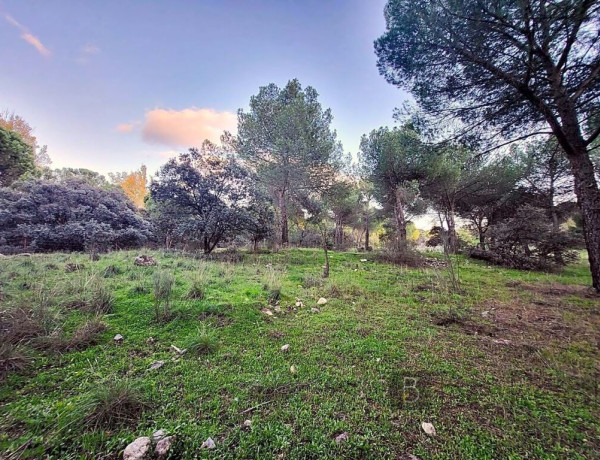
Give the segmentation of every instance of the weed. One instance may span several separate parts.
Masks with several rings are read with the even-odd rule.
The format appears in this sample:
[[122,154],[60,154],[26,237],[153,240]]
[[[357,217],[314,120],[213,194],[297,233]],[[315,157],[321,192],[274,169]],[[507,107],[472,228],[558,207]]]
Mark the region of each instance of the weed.
[[219,343],[216,334],[203,325],[203,327],[199,329],[196,335],[188,342],[187,349],[189,353],[196,355],[202,355],[209,354],[215,352],[218,348]]
[[155,320],[158,322],[164,322],[171,318],[171,303],[172,291],[175,281],[174,277],[171,273],[164,271],[159,271],[154,274],[153,280],[154,282],[154,302]]
[[126,380],[112,380],[101,385],[96,386],[94,390],[84,397],[79,406],[79,413],[86,428],[91,430],[102,429],[113,429],[126,426],[130,427],[135,426],[139,418],[148,405],[140,390],[135,387]]
[[9,343],[2,343],[0,346],[0,378],[11,372],[19,372],[24,370],[32,361],[22,347]]

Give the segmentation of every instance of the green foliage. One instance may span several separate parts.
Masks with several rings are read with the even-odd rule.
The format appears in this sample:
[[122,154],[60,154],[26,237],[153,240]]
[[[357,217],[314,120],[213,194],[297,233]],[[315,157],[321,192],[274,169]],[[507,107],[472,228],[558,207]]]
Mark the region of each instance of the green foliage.
[[17,133],[8,130],[0,126],[0,186],[4,187],[8,186],[25,174],[34,172],[35,168],[33,148],[24,141]]
[[[148,251],[160,268],[131,266],[137,252],[111,252],[93,264],[85,254],[46,254],[0,259],[0,282],[6,298],[1,309],[41,305],[59,320],[33,333],[45,335],[58,328],[65,340],[95,316],[68,303],[81,297],[83,286],[93,274],[112,290],[115,300],[111,314],[101,317],[107,328],[94,344],[66,351],[35,350],[30,339],[17,339],[28,367],[7,372],[1,383],[0,453],[25,458],[74,458],[119,455],[130,441],[160,428],[178,437],[173,456],[193,459],[208,435],[217,441],[217,458],[254,458],[257,451],[291,458],[392,458],[409,451],[422,458],[441,456],[449,458],[593,457],[598,446],[593,435],[600,427],[591,407],[596,407],[595,299],[586,288],[591,278],[582,264],[569,266],[560,274],[513,271],[455,256],[460,263],[461,291],[450,290],[444,270],[429,268],[437,254],[427,256],[427,266],[416,269],[376,262],[377,253],[331,252],[331,278],[324,282],[317,267],[325,262],[322,250],[290,249],[268,254],[247,253],[237,265],[200,259],[178,252]],[[153,274],[165,269],[178,280],[172,286],[171,304],[178,318],[165,324],[148,315],[155,301],[152,293],[131,295],[132,288],[142,283],[152,287]],[[265,315],[265,270],[270,263],[284,294],[273,316]],[[401,400],[403,377],[416,377],[421,398],[416,406]],[[204,279],[205,299],[190,301],[184,298],[196,278]],[[434,424],[443,443],[418,435],[424,416]],[[82,271],[64,272],[65,263],[84,264]],[[100,275],[112,264],[120,269],[108,279]],[[189,349],[176,360],[170,344]],[[333,439],[345,430],[349,440],[338,445]],[[245,419],[253,420],[250,431],[237,428]],[[302,283],[311,277],[319,283],[307,288]],[[165,361],[161,369],[148,369],[155,361]],[[120,344],[111,340],[117,332],[125,337]],[[319,297],[326,297],[327,304],[316,306]],[[10,329],[2,322],[0,334]],[[47,270],[49,263],[61,269]],[[31,288],[20,288],[26,280]]]
[[273,198],[279,208],[282,243],[288,242],[286,201],[301,199],[326,188],[338,169],[341,157],[341,146],[337,141],[335,131],[331,129],[332,115],[329,109],[323,110],[318,100],[318,92],[310,86],[302,89],[300,82],[295,79],[288,82],[283,89],[272,83],[259,89],[259,93],[251,98],[248,113],[242,110],[238,111],[238,130],[237,137],[230,140],[244,160],[256,171],[259,181],[265,189],[273,192]]

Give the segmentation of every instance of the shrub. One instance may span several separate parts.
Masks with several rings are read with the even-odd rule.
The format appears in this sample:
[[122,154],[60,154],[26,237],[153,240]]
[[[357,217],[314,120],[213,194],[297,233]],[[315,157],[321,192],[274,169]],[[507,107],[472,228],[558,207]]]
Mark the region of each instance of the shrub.
[[578,255],[573,249],[579,246],[580,240],[567,231],[562,230],[554,231],[551,224],[545,214],[544,210],[527,205],[518,209],[514,216],[492,227],[493,239],[488,250],[474,249],[469,253],[471,257],[507,267],[526,270],[554,270],[560,268],[577,259]]
[[426,260],[409,242],[401,245],[390,243],[389,242],[381,251],[376,254],[377,259],[382,262],[405,266],[415,268],[420,268],[426,266]]

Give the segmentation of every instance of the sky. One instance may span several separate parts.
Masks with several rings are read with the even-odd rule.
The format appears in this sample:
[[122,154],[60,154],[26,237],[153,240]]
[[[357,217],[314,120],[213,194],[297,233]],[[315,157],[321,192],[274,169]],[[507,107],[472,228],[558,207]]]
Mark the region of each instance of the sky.
[[407,93],[387,83],[377,71],[373,43],[385,30],[383,14],[385,0],[119,0],[87,1],[65,0],[0,0],[0,110],[14,111],[34,127],[38,142],[46,145],[54,167],[82,167],[102,172],[132,171],[144,164],[153,172],[170,157],[202,142],[206,138],[216,141],[224,129],[235,132],[238,108],[247,108],[251,96],[271,82],[283,87],[289,79],[298,78],[303,86],[314,86],[324,108],[331,108],[334,117],[333,126],[346,151],[356,155],[361,135],[383,125],[394,125],[393,111],[408,98]]

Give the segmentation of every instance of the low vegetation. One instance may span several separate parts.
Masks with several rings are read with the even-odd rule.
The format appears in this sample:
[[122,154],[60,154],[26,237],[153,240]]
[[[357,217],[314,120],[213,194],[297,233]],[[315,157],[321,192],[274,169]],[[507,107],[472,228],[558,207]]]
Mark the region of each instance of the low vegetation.
[[[238,263],[202,260],[175,252],[150,252],[158,266],[134,266],[135,252],[113,252],[91,262],[85,254],[14,256],[0,260],[0,280],[4,297],[1,309],[0,455],[4,458],[116,458],[132,439],[163,429],[177,436],[170,458],[210,457],[215,458],[398,458],[407,453],[426,458],[595,458],[600,453],[600,415],[597,389],[599,298],[593,293],[584,260],[556,274],[512,271],[457,256],[449,256],[460,281],[460,289],[454,289],[445,258],[438,253],[423,254],[425,264],[418,269],[378,260],[375,254],[330,251],[331,277],[321,278],[322,250],[298,249],[262,254],[239,252]],[[84,290],[112,293],[111,309],[98,308]],[[170,303],[170,314],[156,321],[156,302]],[[437,435],[426,435],[420,424],[432,422]],[[200,446],[210,436],[217,448],[203,451]],[[83,264],[80,270],[64,271],[65,264]],[[189,295],[201,285],[203,296]]]

